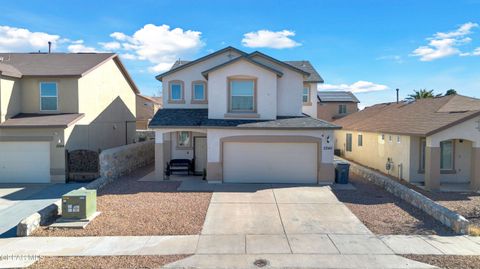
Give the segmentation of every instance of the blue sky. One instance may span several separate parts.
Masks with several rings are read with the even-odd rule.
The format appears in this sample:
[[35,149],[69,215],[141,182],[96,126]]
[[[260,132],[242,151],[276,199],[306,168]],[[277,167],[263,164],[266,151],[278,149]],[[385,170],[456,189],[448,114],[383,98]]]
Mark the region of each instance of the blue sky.
[[461,94],[480,97],[480,0],[460,1],[300,1],[249,1],[192,1],[73,1],[3,1],[0,16],[0,51],[47,51],[47,40],[54,41],[54,51],[113,51],[119,53],[142,93],[149,95],[160,94],[162,84],[153,77],[167,68],[176,59],[193,59],[229,45],[249,52],[259,50],[281,60],[310,60],[325,80],[324,89],[342,89],[354,91],[365,106],[380,102],[395,101],[395,88],[400,88],[402,98],[415,89],[433,89],[440,94],[453,87]]

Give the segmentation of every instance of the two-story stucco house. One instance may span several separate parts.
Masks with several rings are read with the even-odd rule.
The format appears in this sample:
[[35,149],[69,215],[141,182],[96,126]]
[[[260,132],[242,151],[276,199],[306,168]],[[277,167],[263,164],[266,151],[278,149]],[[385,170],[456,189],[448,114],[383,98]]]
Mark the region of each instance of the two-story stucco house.
[[0,53],[0,182],[29,183],[66,182],[66,150],[86,149],[96,151],[130,143],[135,139],[135,100],[138,90],[116,54],[108,53],[81,53],[77,54],[55,53]]
[[[333,130],[339,127],[325,121],[316,119],[304,114],[305,105],[316,99],[317,84],[323,81],[308,61],[283,62],[259,52],[247,53],[232,47],[228,47],[193,61],[177,61],[170,70],[157,76],[163,86],[163,109],[159,110],[150,123],[149,127],[155,130],[155,176],[163,179],[166,163],[173,159],[186,159],[193,160],[195,172],[205,171],[208,182],[273,183],[331,183],[334,179],[333,154]],[[315,102],[313,102],[311,115],[316,116]]]
[[340,118],[344,117],[350,114],[358,111],[358,105],[359,101],[354,94],[348,91],[318,91],[317,98],[318,96],[317,107],[317,118],[322,119],[328,121],[333,121]]

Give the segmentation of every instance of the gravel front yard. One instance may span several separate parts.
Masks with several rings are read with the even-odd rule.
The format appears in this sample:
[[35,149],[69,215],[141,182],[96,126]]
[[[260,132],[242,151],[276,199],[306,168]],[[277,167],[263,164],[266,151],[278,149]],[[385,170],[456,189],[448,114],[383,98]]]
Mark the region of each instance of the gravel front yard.
[[480,256],[461,256],[439,255],[401,255],[406,258],[414,260],[425,263],[442,268],[447,269],[476,269],[480,268]]
[[139,236],[152,235],[176,235],[199,234],[202,228],[212,193],[188,192],[175,192],[181,182],[142,182],[137,180],[152,171],[152,166],[137,171],[130,175],[121,178],[109,184],[98,192],[97,205],[97,211],[103,212],[84,229],[50,229],[43,227],[34,232],[34,236],[126,236],[135,235]]
[[31,266],[27,267],[30,269],[52,269],[59,268],[98,269],[123,268],[159,268],[164,265],[168,264],[187,257],[186,255],[174,255],[170,256],[101,256],[79,257],[43,257]]
[[406,202],[359,176],[351,173],[350,176],[350,182],[358,189],[354,191],[348,190],[333,190],[338,199],[343,202],[374,234],[410,234],[429,235],[433,234],[444,235],[452,235],[454,233],[437,221],[422,211],[412,206]]

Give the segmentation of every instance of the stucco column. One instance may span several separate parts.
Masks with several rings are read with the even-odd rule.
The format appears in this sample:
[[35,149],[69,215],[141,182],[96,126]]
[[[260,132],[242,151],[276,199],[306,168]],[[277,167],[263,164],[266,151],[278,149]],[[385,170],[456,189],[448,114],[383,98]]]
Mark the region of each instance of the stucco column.
[[164,154],[163,133],[159,131],[156,131],[155,134],[155,178],[158,180],[163,180],[164,178],[164,172],[165,166],[164,162],[165,162]]
[[471,180],[470,178],[471,186],[472,190],[476,191],[480,190],[480,147],[474,147],[472,148],[471,161]]
[[425,149],[425,187],[430,190],[438,190],[440,187],[440,147],[431,147],[427,146]]

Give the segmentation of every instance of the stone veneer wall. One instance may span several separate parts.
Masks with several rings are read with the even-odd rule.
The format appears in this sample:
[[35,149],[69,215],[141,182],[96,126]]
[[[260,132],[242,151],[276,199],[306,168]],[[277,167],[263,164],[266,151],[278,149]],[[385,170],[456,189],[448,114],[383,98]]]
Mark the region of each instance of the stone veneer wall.
[[393,180],[382,174],[357,164],[350,162],[350,171],[363,177],[373,183],[383,188],[394,195],[402,199],[417,208],[418,208],[450,228],[457,233],[464,234],[468,234],[470,224],[468,220],[459,214],[437,203],[425,196]]
[[154,162],[154,140],[141,142],[118,147],[113,148],[102,151],[99,156],[100,168],[100,177],[114,179],[129,173],[138,168]]

